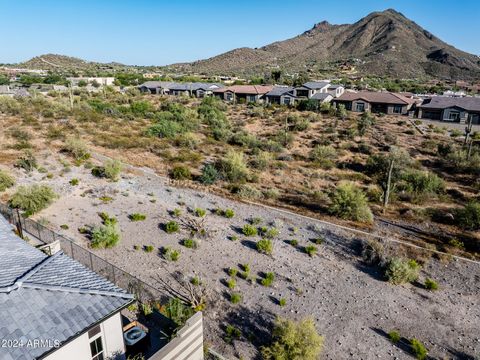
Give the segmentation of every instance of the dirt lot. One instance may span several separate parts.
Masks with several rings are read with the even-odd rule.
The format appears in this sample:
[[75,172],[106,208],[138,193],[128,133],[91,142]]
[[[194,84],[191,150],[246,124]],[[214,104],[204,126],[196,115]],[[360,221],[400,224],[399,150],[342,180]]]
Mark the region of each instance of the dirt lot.
[[[180,271],[189,276],[199,276],[211,293],[205,314],[206,342],[228,357],[256,358],[258,345],[267,337],[269,324],[277,315],[297,319],[312,316],[315,320],[319,331],[325,338],[323,359],[369,359],[378,358],[409,359],[408,347],[393,345],[385,334],[394,329],[407,339],[415,337],[424,343],[433,358],[463,359],[480,355],[480,264],[458,260],[442,261],[430,258],[424,266],[418,284],[395,286],[385,282],[379,272],[363,264],[358,254],[359,238],[356,234],[312,220],[262,207],[239,203],[200,191],[170,187],[167,179],[139,171],[125,173],[119,182],[113,183],[95,178],[84,167],[72,167],[68,170],[58,162],[60,155],[44,154],[38,156],[42,166],[48,170],[49,176],[35,172],[28,176],[13,168],[19,184],[39,182],[51,185],[60,196],[54,204],[37,215],[35,219],[48,219],[50,227],[75,239],[84,246],[88,246],[88,240],[76,230],[86,224],[100,224],[98,213],[104,211],[118,219],[123,238],[115,248],[95,252],[122,268],[155,285],[158,277],[168,277],[169,272]],[[187,249],[179,242],[190,236],[184,228],[178,234],[166,234],[161,225],[175,218],[169,212],[177,208],[183,212],[176,221],[195,217],[188,212],[196,208],[208,209],[204,224],[210,235],[195,249]],[[281,232],[274,240],[274,250],[271,256],[260,254],[254,247],[260,237],[245,237],[240,230],[252,217],[261,219],[259,226],[274,226]],[[239,268],[239,264],[250,264],[252,282],[237,278],[235,292],[242,294],[242,301],[234,306],[228,300],[227,267]],[[242,337],[231,345],[224,341],[226,324],[231,324],[242,330]],[[180,260],[173,262],[164,260],[157,250],[167,245],[181,251]],[[322,235],[325,239],[316,256],[310,258],[303,250],[304,246],[313,244],[311,240]],[[275,272],[275,279],[271,287],[263,287],[257,280],[264,272]],[[437,280],[441,290],[429,293],[420,283],[427,277]],[[216,208],[233,209],[236,215],[229,220],[212,212]],[[146,221],[130,222],[128,215],[135,212],[147,214]],[[134,249],[134,245],[153,245],[156,250],[150,253]],[[78,187],[68,183],[73,177],[80,180]],[[293,239],[299,240],[296,248],[287,242]],[[281,297],[287,301],[283,308],[278,302]],[[111,201],[100,201],[101,196],[112,197]],[[67,230],[59,227],[64,224],[69,226]]]

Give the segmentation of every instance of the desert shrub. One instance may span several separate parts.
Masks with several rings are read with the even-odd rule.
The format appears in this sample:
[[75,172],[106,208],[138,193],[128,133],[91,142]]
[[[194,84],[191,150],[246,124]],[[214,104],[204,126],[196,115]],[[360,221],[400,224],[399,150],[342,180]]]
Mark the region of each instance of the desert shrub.
[[154,136],[162,138],[167,138],[172,139],[185,131],[184,127],[180,124],[174,121],[168,120],[164,120],[166,121],[159,122],[151,126],[146,130],[146,134],[150,136]]
[[115,246],[120,240],[120,233],[117,228],[115,223],[110,223],[94,227],[91,232],[91,244],[90,244],[92,248],[110,248]]
[[469,158],[467,150],[459,149],[448,153],[444,159],[445,163],[451,167],[455,172],[465,173],[480,174],[480,153],[474,151]]
[[400,333],[399,335],[398,331],[393,330],[388,333],[389,340],[393,343],[395,344],[399,342],[401,338]]
[[366,135],[365,134],[369,127],[373,125],[375,121],[374,117],[372,116],[370,112],[367,111],[362,114],[358,120],[357,125],[357,129],[360,136]]
[[294,239],[293,239],[289,241],[289,244],[294,247],[298,246],[298,240]]
[[278,199],[280,196],[280,192],[278,189],[274,188],[270,188],[264,191],[263,192],[263,196],[267,199]]
[[232,304],[236,304],[240,302],[242,299],[242,297],[240,293],[231,293],[230,296],[230,301]]
[[190,180],[191,178],[191,173],[189,168],[185,166],[175,166],[170,172],[170,177],[176,180]]
[[21,107],[20,103],[16,99],[4,96],[0,96],[0,113],[2,113],[10,115],[16,115],[20,113]]
[[416,200],[421,200],[423,198],[443,192],[444,188],[444,184],[443,180],[433,173],[426,171],[412,170],[407,172],[403,175],[403,179],[405,183],[405,190],[410,193],[418,199]]
[[238,271],[238,270],[234,268],[230,268],[228,269],[228,273],[231,277],[235,277],[237,275]]
[[226,334],[224,339],[227,343],[231,344],[233,341],[233,340],[237,339],[241,337],[241,332],[239,329],[232,325],[228,324],[226,327],[225,332]]
[[223,177],[227,180],[231,182],[241,182],[246,181],[249,175],[249,170],[246,162],[244,158],[244,154],[241,152],[237,152],[230,150],[219,163],[220,171]]
[[480,202],[470,202],[462,208],[456,211],[456,217],[458,226],[463,229],[476,231],[480,229]]
[[201,217],[205,217],[206,215],[206,210],[202,208],[195,208],[194,212],[196,216]]
[[412,282],[418,279],[420,269],[420,265],[416,261],[412,259],[405,259],[394,257],[389,260],[386,266],[385,273],[387,280],[391,283],[396,285],[404,283]]
[[163,250],[162,255],[165,260],[172,261],[176,261],[179,259],[180,255],[180,251],[173,249],[169,247],[165,247]]
[[113,181],[117,181],[119,178],[120,174],[122,170],[122,165],[120,161],[113,159],[108,159],[110,160],[106,160],[103,167],[104,171],[104,176],[109,179]]
[[242,233],[246,236],[256,236],[258,232],[257,228],[254,226],[249,224],[245,224],[242,229]]
[[317,247],[313,245],[309,245],[305,247],[305,252],[311,257],[313,257],[317,252]]
[[373,222],[373,216],[368,204],[367,198],[361,189],[357,187],[354,183],[348,182],[344,182],[337,186],[337,187],[330,197],[331,203],[329,210],[331,214],[344,219],[362,222]]
[[200,182],[206,185],[211,185],[215,183],[218,179],[219,177],[219,173],[215,166],[211,164],[207,164],[202,168],[202,172],[200,178]]
[[178,136],[175,140],[175,144],[180,147],[186,147],[184,148],[194,149],[198,147],[199,141],[198,137],[194,134],[189,132],[188,133],[182,134]]
[[102,212],[98,214],[100,218],[101,218],[104,225],[115,225],[119,222],[118,221],[114,216],[110,216],[109,214],[105,212]]
[[196,240],[192,239],[184,239],[181,244],[187,248],[195,249],[198,248],[198,244]]
[[230,209],[227,209],[223,212],[223,216],[227,218],[232,218],[236,215],[235,214],[234,210]]
[[260,170],[264,170],[268,168],[272,160],[272,155],[268,152],[262,151],[256,155],[252,161],[252,166],[257,169]]
[[314,360],[318,359],[323,346],[323,337],[319,335],[315,327],[315,323],[313,319],[306,319],[299,322],[295,322],[291,320],[278,318],[275,323],[272,335],[272,340],[271,344],[261,347],[261,353],[264,360],[282,360],[291,359]]
[[259,232],[261,236],[268,239],[272,239],[278,236],[280,232],[279,231],[277,228],[273,227],[267,228],[269,227],[263,226],[265,227],[261,227]]
[[194,310],[189,306],[183,303],[180,299],[176,298],[171,298],[167,304],[163,306],[161,311],[165,316],[173,321],[178,327],[182,327],[190,317],[194,315]]
[[78,161],[82,161],[86,160],[90,158],[90,154],[86,145],[80,138],[74,137],[70,137],[66,139],[65,144],[63,148],[63,150],[73,156],[74,159]]
[[2,192],[9,188],[14,186],[15,184],[15,180],[11,175],[6,172],[2,170],[0,170],[0,192]]
[[337,157],[337,153],[335,149],[331,146],[327,145],[318,145],[310,152],[310,158],[312,162],[321,167],[325,169],[332,168]]
[[280,298],[278,302],[279,304],[279,306],[283,307],[285,306],[287,301],[286,300],[285,298]]
[[154,246],[150,245],[147,245],[144,247],[144,251],[148,253],[150,253],[154,251]]
[[463,250],[465,249],[465,245],[464,244],[462,241],[455,238],[453,238],[448,241],[448,244],[453,247],[458,249]]
[[164,227],[165,231],[169,234],[178,232],[179,230],[179,224],[175,221],[170,221],[166,223]]
[[260,239],[256,244],[257,251],[261,253],[269,255],[272,254],[273,250],[273,244],[271,240],[267,239]]
[[424,345],[418,340],[414,338],[412,340],[411,338],[410,344],[413,352],[415,356],[418,360],[422,360],[426,359],[428,352]]
[[30,150],[28,150],[24,152],[24,154],[15,162],[15,167],[21,168],[28,172],[30,172],[34,170],[38,166],[36,158]]
[[29,186],[20,186],[12,196],[10,200],[10,206],[14,208],[18,208],[24,211],[26,216],[32,215],[42,210],[51,204],[56,197],[57,196],[53,190],[49,186],[43,185],[31,185]]
[[382,266],[386,263],[385,252],[385,248],[383,244],[377,240],[371,239],[366,241],[363,241],[362,246],[362,257],[364,262],[369,265],[378,265]]
[[136,221],[144,221],[146,219],[146,215],[141,213],[133,213],[128,216],[130,220],[135,222]]
[[236,284],[236,282],[234,278],[231,278],[227,280],[227,284],[228,288],[233,289],[235,288]]
[[77,186],[79,184],[79,180],[80,179],[74,178],[69,181],[70,185],[75,186]]
[[260,281],[262,285],[266,287],[270,287],[272,285],[275,278],[275,274],[272,272],[267,272],[264,277]]
[[439,287],[437,282],[432,279],[428,278],[427,278],[424,283],[425,288],[428,290],[433,291],[438,290]]
[[241,198],[251,200],[257,200],[263,198],[263,192],[252,186],[245,184],[243,184],[238,188],[237,193]]

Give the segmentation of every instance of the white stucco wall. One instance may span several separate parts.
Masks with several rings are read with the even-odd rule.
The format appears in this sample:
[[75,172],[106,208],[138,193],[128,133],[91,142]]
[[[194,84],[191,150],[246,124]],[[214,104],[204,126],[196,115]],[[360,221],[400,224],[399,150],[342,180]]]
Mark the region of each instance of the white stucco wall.
[[[123,340],[123,333],[120,312],[100,324],[105,358],[119,354],[124,354],[114,358],[117,359],[124,359],[125,348]],[[45,358],[49,360],[91,360],[90,340],[87,332],[72,341],[66,344],[55,351]]]

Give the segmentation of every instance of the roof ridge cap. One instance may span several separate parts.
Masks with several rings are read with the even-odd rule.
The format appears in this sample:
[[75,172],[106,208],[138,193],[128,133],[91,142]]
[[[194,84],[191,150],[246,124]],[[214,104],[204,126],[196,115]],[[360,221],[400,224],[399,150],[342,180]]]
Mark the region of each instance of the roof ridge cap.
[[84,288],[77,288],[66,286],[61,286],[40,284],[32,282],[27,282],[23,284],[23,288],[31,288],[44,290],[51,291],[59,291],[76,293],[85,294],[98,295],[120,297],[122,298],[133,299],[134,295],[129,294],[125,292],[120,292],[101,290],[92,289]]

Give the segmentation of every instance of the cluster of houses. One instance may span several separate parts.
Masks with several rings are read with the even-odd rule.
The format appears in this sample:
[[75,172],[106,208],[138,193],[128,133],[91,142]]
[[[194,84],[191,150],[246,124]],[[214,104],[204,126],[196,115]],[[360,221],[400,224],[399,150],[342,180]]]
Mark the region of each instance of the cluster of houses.
[[412,93],[405,93],[362,91],[355,91],[347,90],[341,85],[333,84],[329,81],[315,81],[307,82],[298,87],[263,85],[239,85],[225,86],[220,83],[184,83],[153,81],[149,81],[139,86],[140,91],[153,94],[194,96],[200,98],[208,95],[218,97],[228,102],[247,102],[286,105],[292,105],[305,100],[314,100],[320,103],[329,102],[335,107],[341,104],[349,111],[356,112],[365,112],[417,116],[418,118],[462,123],[480,124],[480,98],[476,97],[447,95],[441,96],[417,96]]

